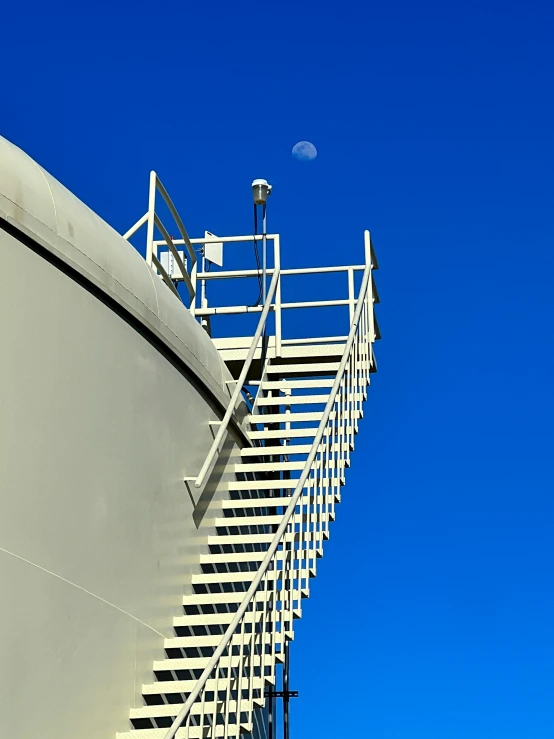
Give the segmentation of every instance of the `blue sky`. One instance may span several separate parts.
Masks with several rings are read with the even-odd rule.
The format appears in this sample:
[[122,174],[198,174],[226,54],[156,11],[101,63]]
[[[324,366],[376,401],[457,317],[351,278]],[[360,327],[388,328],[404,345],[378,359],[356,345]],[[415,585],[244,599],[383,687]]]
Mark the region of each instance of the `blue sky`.
[[[334,738],[345,735],[389,739],[551,739],[554,730],[553,449],[553,280],[554,49],[552,42],[554,7],[546,2],[415,3],[221,3],[209,3],[11,4],[3,10],[1,133],[22,147],[121,232],[145,210],[148,170],[155,168],[172,194],[191,234],[249,232],[251,226],[250,181],[264,176],[274,184],[269,227],[281,233],[285,266],[360,262],[363,228],[371,229],[381,268],[377,276],[381,296],[379,362],[339,516],[292,648],[292,679],[302,698],[293,705],[293,737]],[[311,139],[320,153],[313,163],[298,163],[289,154],[294,142]],[[252,253],[245,250],[245,265],[253,266]]]

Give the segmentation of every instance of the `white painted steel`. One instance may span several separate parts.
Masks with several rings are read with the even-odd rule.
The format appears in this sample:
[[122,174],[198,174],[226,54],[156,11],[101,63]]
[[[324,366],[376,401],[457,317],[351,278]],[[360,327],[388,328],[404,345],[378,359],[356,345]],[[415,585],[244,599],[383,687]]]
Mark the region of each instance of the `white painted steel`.
[[[271,277],[277,269],[281,273],[275,295],[275,303],[269,307],[275,314],[275,339],[277,356],[281,355],[282,344],[303,343],[305,339],[282,341],[282,311],[301,308],[315,308],[349,306],[351,321],[356,303],[354,295],[354,273],[365,269],[364,265],[339,266],[308,268],[296,268],[281,270],[280,265],[280,249],[279,234],[255,236],[217,237],[219,243],[232,243],[251,242],[254,238],[265,245],[266,240],[273,242],[274,267],[266,269],[264,264],[264,273]],[[341,272],[348,274],[348,298],[322,301],[302,301],[283,303],[281,297],[281,277],[287,277]],[[192,286],[195,290],[196,280],[200,278],[202,285],[202,294],[199,307],[193,297],[191,311],[196,317],[205,319],[211,316],[233,315],[262,312],[262,306],[240,305],[208,306],[205,289],[207,282],[229,279],[258,278],[258,271],[250,269],[207,271],[198,272],[195,265]],[[158,270],[171,289],[175,281],[188,280],[186,273],[176,273],[168,276],[162,268],[158,266]],[[209,245],[213,239],[205,238],[190,239],[187,243]],[[154,252],[160,246],[167,244],[166,234],[162,232],[166,241],[153,241]],[[183,240],[175,239],[171,242],[173,247],[183,244]],[[322,344],[329,339],[321,339]]]
[[[236,306],[226,306],[196,309],[194,315],[201,316],[229,315],[260,312],[262,310],[261,306],[238,305]],[[301,301],[285,303],[281,303],[281,309],[315,308],[328,307],[336,307],[349,305],[349,299],[337,299],[335,300],[307,301]],[[274,310],[273,305],[270,310]]]
[[[284,439],[313,438],[315,432],[317,427],[313,426],[309,428],[298,428],[269,430],[255,431],[250,431],[249,434],[250,439],[255,440],[267,440],[276,439],[274,440]],[[325,433],[325,438],[333,436],[334,432],[331,430]]]
[[[315,572],[316,557],[328,535],[329,521],[334,519],[335,494],[343,482],[343,471],[348,464],[355,433],[354,420],[361,415],[361,406],[374,362],[372,348],[374,339],[371,245],[370,236],[365,232],[366,265],[347,340],[340,363],[314,362],[325,367],[322,372],[336,372],[324,411],[315,415],[320,420],[317,429],[297,429],[313,439],[304,463],[298,480],[272,479],[225,483],[228,489],[247,491],[275,488],[292,488],[284,514],[258,514],[259,508],[279,505],[279,498],[252,498],[248,502],[252,507],[252,515],[218,518],[215,524],[223,528],[250,527],[250,533],[209,537],[210,543],[270,543],[257,572],[214,573],[213,582],[251,582],[215,650],[164,739],[173,739],[181,734],[187,739],[195,736],[191,721],[192,711],[197,712],[200,700],[201,730],[214,739],[219,735],[219,724],[213,725],[214,716],[222,715],[224,736],[239,736],[241,722],[231,718],[231,680],[227,682],[226,695],[220,710],[214,706],[210,719],[204,719],[208,681],[219,678],[224,665],[236,661],[239,685],[248,685],[247,724],[252,722],[254,671],[257,666],[265,677],[266,664],[273,675],[273,665],[282,659],[284,640],[292,637],[293,612],[309,591],[308,582]],[[317,372],[317,365],[279,365],[267,366],[265,374],[296,375],[300,372]],[[290,412],[286,414],[253,415],[250,420],[268,424],[310,417],[315,414]],[[251,431],[251,438],[258,432],[260,439],[281,438],[294,432],[288,429]],[[255,533],[259,528],[278,523],[276,533]],[[240,644],[238,657],[228,657],[231,644]],[[249,643],[256,656],[245,657],[244,642]],[[288,447],[280,445],[275,448],[277,454],[285,455]],[[252,632],[252,621],[261,622],[261,628]],[[270,589],[270,583],[281,584],[279,590]],[[205,583],[213,580],[209,575],[199,579]],[[287,542],[295,542],[294,549],[287,547]],[[247,456],[253,456],[254,450],[250,449]],[[286,406],[285,397],[278,399]]]
[[[285,276],[321,274],[324,273],[335,273],[353,271],[364,271],[365,265],[353,265],[351,266],[341,266],[282,269],[280,275]],[[257,277],[259,271],[251,269],[243,269],[241,270],[235,270],[212,272],[198,272],[198,279],[215,280],[225,279],[248,278]],[[237,237],[241,240],[248,241],[253,241],[253,236],[247,237]],[[273,268],[267,268],[267,276],[273,275]],[[191,243],[198,243],[198,239],[191,239]],[[176,246],[180,243],[177,239],[173,241]],[[267,238],[278,238],[277,234]],[[166,242],[154,242],[161,245]],[[208,241],[202,243],[209,243]]]
[[288,374],[295,375],[308,375],[312,373],[319,375],[332,374],[336,372],[339,368],[339,362],[321,362],[316,365],[314,364],[302,364],[292,365],[288,364],[268,366],[266,371],[270,374],[280,374],[284,375]]
[[[163,280],[177,298],[181,298],[173,282],[174,276],[167,273],[158,256],[158,246],[165,245],[171,253],[179,269],[179,280],[184,282],[189,294],[190,301],[189,305],[194,307],[196,289],[191,278],[193,271],[196,276],[196,254],[180,216],[171,199],[156,172],[151,171],[149,181],[149,187],[148,210],[122,237],[128,241],[146,222],[147,226],[146,247],[146,262],[154,271],[160,273]],[[178,240],[172,239],[156,211],[156,192],[161,194],[181,234],[182,238]],[[187,261],[190,265],[190,274],[178,251],[174,246],[178,243],[185,246],[187,253]],[[163,241],[154,241],[154,230],[156,226],[163,237]]]
[[[305,445],[301,444],[293,444],[289,445],[280,445],[248,448],[244,448],[240,451],[243,458],[256,457],[262,457],[274,455],[284,454],[288,457],[300,455],[306,455],[310,452],[312,445],[310,444]],[[321,445],[320,451],[325,448],[330,451],[335,452],[341,450],[346,451],[348,445],[344,444],[333,443],[329,445]]]
[[[281,406],[285,404],[290,405],[323,404],[327,402],[329,395],[310,395],[302,395],[291,397],[286,399],[280,396],[274,397],[268,397],[260,398],[257,403],[258,406]],[[264,383],[264,388],[265,390],[268,384]]]

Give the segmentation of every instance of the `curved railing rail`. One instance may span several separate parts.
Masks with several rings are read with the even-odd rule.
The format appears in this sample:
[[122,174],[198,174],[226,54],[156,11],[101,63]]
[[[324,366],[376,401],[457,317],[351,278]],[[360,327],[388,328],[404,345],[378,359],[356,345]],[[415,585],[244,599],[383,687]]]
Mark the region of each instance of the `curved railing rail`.
[[[158,257],[158,243],[164,243],[173,257],[181,274],[181,280],[185,283],[190,299],[189,306],[194,304],[195,290],[191,276],[196,270],[197,259],[190,239],[181,218],[164,186],[154,170],[150,174],[148,210],[123,236],[128,241],[145,223],[147,227],[146,248],[146,263],[160,274],[165,283],[181,301],[181,297],[171,277],[166,270]],[[184,245],[187,255],[187,262],[190,266],[190,275],[185,263],[175,245],[174,240],[170,235],[156,212],[156,192],[161,194],[176,224],[181,235],[180,243]],[[156,226],[163,237],[163,242],[154,242],[154,232]]]
[[187,481],[193,481],[196,488],[200,488],[203,484],[207,475],[210,470],[234,412],[244,385],[247,379],[254,356],[266,325],[267,319],[276,291],[280,276],[280,269],[276,266],[269,288],[257,328],[250,346],[249,350],[226,411],[205,461],[197,477],[193,478],[186,478]]
[[267,552],[224,635],[164,739],[174,739],[180,728],[185,728],[184,737],[227,737],[230,723],[236,727],[233,733],[238,736],[241,726],[250,731],[254,704],[263,705],[265,680],[274,681],[276,656],[283,654],[285,640],[292,636],[292,623],[303,596],[307,595],[310,577],[315,573],[316,559],[328,532],[344,471],[348,464],[363,400],[365,396],[373,363],[372,344],[375,338],[373,310],[372,253],[370,235],[365,231],[366,263],[359,294],[342,358],[311,449],[285,512]]

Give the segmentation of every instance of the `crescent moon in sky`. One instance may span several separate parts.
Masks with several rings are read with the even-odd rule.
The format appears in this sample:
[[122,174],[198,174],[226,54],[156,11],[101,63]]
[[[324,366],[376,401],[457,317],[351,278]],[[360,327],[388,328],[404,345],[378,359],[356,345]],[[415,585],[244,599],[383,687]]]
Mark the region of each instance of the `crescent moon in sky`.
[[317,156],[317,149],[311,142],[307,141],[300,141],[294,145],[292,150],[292,154],[294,158],[300,161],[310,161],[314,160]]

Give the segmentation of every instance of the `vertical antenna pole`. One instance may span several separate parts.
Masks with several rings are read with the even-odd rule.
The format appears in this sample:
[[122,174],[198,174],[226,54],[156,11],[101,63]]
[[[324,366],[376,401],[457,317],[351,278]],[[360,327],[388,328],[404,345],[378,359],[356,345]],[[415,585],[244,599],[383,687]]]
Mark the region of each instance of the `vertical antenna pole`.
[[[266,180],[262,179],[257,179],[252,182],[252,189],[255,213],[255,219],[257,212],[256,207],[261,204],[263,208],[262,247],[262,306],[265,306],[267,295],[267,215],[266,204],[272,188]],[[267,320],[263,328],[261,354],[261,378],[263,376],[267,352],[268,339],[267,338]],[[263,391],[261,386],[259,391],[263,397]]]
[[[267,241],[266,237],[267,233],[267,224],[266,203],[263,204],[262,229],[262,282],[262,307],[265,303],[267,294]],[[267,320],[263,330],[262,341],[261,364],[261,371],[263,375],[265,365],[267,352]]]
[[262,237],[262,253],[263,251],[262,260],[263,286],[263,292],[262,305],[265,304],[266,297],[267,291],[267,238],[266,240],[267,232],[267,224],[266,205],[265,202],[263,206]]

